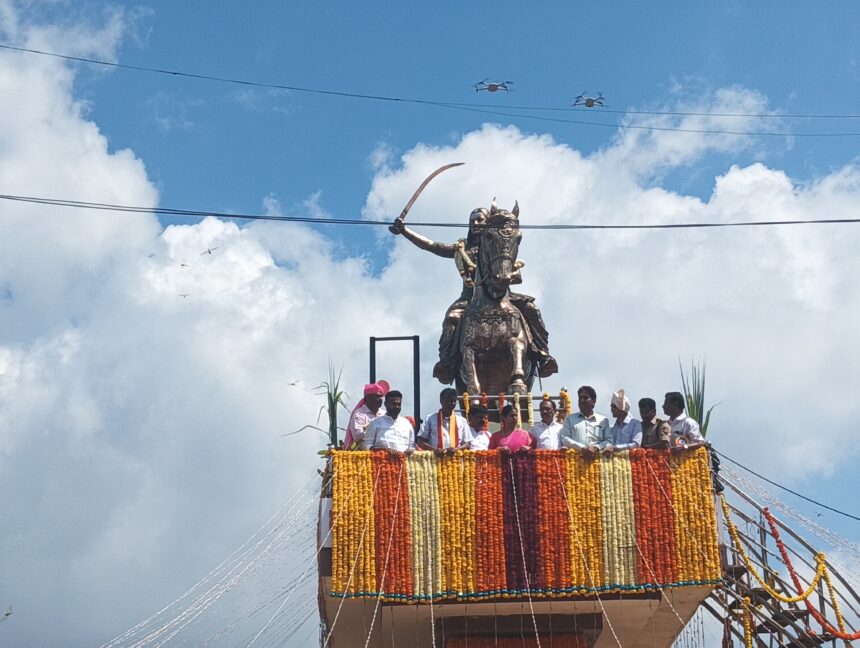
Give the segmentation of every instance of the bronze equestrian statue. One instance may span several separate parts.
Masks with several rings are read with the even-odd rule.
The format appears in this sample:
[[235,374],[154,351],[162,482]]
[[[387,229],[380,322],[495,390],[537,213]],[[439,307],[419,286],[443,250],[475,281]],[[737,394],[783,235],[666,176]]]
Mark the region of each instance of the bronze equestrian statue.
[[439,344],[439,359],[432,374],[445,385],[456,381],[458,390],[475,394],[524,393],[530,389],[535,376],[546,377],[557,372],[558,368],[548,349],[548,335],[540,313],[532,297],[510,292],[510,285],[523,282],[519,270],[524,264],[516,257],[521,235],[518,218],[520,210],[516,204],[511,211],[499,209],[493,204],[490,210],[478,207],[470,215],[468,237],[453,244],[439,243],[418,234],[405,226],[402,213],[389,229],[395,234],[401,234],[418,247],[442,257],[454,259],[463,281],[461,296],[447,309]]

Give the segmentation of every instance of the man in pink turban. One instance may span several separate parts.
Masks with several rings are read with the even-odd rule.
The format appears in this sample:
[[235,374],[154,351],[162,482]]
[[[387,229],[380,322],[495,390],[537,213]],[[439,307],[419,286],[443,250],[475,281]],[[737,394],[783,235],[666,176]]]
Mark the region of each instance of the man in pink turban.
[[384,414],[384,410],[382,406],[384,397],[391,387],[384,379],[377,382],[366,384],[363,391],[364,397],[355,407],[352,412],[346,429],[344,441],[344,448],[353,449],[360,446],[368,426],[373,419]]

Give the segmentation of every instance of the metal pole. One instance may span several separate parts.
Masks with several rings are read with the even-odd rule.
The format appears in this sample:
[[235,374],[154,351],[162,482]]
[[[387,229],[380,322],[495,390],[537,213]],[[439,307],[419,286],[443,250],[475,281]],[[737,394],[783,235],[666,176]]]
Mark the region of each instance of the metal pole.
[[413,369],[414,413],[414,418],[417,426],[420,417],[420,369],[419,365],[420,357],[420,339],[418,335],[412,336],[413,344]]
[[369,339],[369,366],[370,378],[369,383],[376,383],[376,338],[372,336]]

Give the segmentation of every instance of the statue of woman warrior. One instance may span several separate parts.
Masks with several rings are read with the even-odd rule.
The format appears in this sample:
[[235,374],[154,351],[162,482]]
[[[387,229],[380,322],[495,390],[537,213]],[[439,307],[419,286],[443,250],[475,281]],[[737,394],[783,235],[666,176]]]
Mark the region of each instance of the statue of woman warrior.
[[[460,354],[457,336],[458,327],[465,307],[472,299],[474,288],[474,275],[482,233],[490,213],[486,208],[475,208],[469,216],[469,231],[467,237],[452,244],[436,242],[407,228],[402,218],[398,217],[389,229],[395,234],[401,234],[416,246],[443,258],[453,258],[463,282],[461,295],[451,304],[446,313],[439,343],[439,360],[434,367],[433,374],[442,384],[452,384],[459,372]],[[532,341],[531,350],[540,377],[547,377],[557,372],[558,366],[548,350],[548,334],[540,312],[531,296],[511,292],[510,299],[522,314],[529,327]],[[522,280],[519,270],[525,265],[519,259],[515,265],[515,277],[512,283],[519,284]]]

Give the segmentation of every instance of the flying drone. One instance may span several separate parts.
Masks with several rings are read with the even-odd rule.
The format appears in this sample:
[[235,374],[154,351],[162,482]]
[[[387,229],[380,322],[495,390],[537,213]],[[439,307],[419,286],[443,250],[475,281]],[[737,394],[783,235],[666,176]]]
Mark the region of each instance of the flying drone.
[[572,106],[585,106],[586,108],[601,107],[605,107],[605,100],[601,92],[597,97],[587,97],[584,91],[583,93],[576,97]]
[[510,88],[509,86],[513,84],[513,81],[490,81],[489,79],[485,79],[475,84],[474,83],[475,92],[486,91],[493,93],[500,91],[510,92]]

